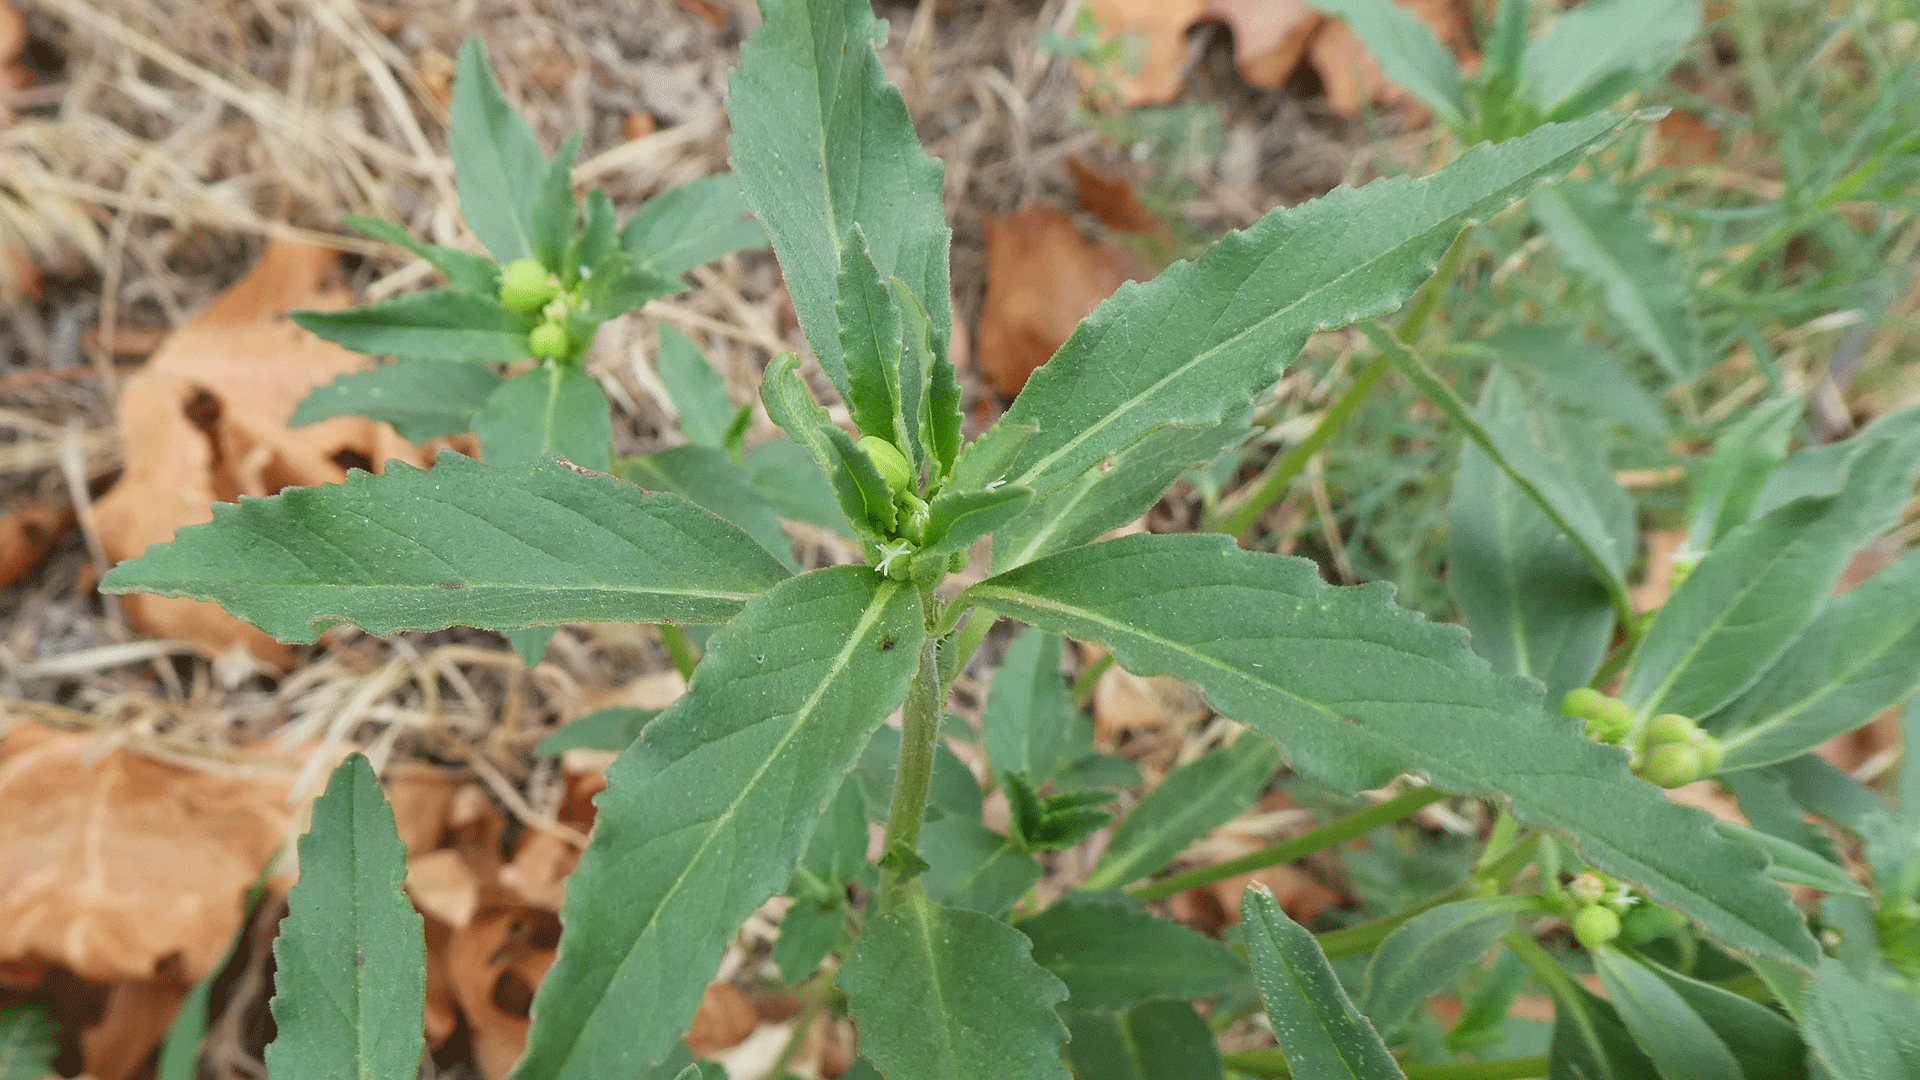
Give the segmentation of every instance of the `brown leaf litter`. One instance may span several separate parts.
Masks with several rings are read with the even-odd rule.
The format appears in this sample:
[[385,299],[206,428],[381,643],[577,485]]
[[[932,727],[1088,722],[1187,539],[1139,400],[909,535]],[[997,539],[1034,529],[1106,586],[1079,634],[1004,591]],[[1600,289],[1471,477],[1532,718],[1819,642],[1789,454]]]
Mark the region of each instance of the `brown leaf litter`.
[[[369,360],[298,328],[287,313],[304,308],[336,310],[350,303],[349,290],[337,271],[337,250],[276,239],[251,270],[184,327],[170,335],[141,371],[123,385],[117,412],[126,461],[122,478],[92,509],[89,521],[110,559],[123,561],[171,539],[178,528],[211,520],[213,503],[274,494],[285,487],[341,482],[350,466],[379,472],[391,458],[424,468],[431,456],[401,439],[388,425],[352,417],[339,417],[297,429],[286,425],[295,407],[314,388],[369,364]],[[291,664],[292,650],[209,602],[132,593],[120,600],[130,624],[149,635],[189,640],[210,658],[241,647],[262,663],[282,670]]]

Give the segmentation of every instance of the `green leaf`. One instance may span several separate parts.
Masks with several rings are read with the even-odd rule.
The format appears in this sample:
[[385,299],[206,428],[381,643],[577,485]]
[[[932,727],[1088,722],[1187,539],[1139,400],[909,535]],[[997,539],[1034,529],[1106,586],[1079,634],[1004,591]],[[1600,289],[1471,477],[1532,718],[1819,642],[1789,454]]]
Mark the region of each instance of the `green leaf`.
[[1042,498],[1164,424],[1210,427],[1237,413],[1268,388],[1312,333],[1394,310],[1425,280],[1463,226],[1497,212],[1538,185],[1569,168],[1613,131],[1614,121],[1598,116],[1573,125],[1549,126],[1500,145],[1474,147],[1441,171],[1422,179],[1393,177],[1271,213],[1243,232],[1229,234],[1193,263],[1177,263],[1151,282],[1126,285],[1082,323],[1050,361],[1038,370],[996,426],[969,447],[956,466],[956,483],[977,488],[998,480],[1033,488]]
[[992,681],[982,719],[983,739],[992,771],[1018,773],[1036,785],[1046,780],[1060,756],[1074,711],[1072,697],[1062,674],[1062,645],[1059,636],[1028,628],[1013,641]]
[[1244,736],[1229,746],[1175,768],[1118,826],[1083,888],[1095,891],[1122,887],[1164,868],[1192,843],[1237,816],[1257,799],[1279,765],[1279,749],[1269,740]]
[[866,855],[869,844],[866,809],[858,781],[850,776],[845,779],[813,830],[796,872],[808,879],[806,883],[820,896],[843,897],[845,886],[860,879],[868,866]]
[[848,407],[860,434],[882,438],[907,454],[911,463],[917,456],[918,430],[902,412],[902,319],[888,284],[880,278],[858,222],[842,251],[835,310],[842,361],[846,369]]
[[1247,977],[1246,965],[1228,948],[1187,928],[1127,905],[1070,895],[1059,900],[1038,915],[1020,922],[1017,928],[1031,940],[1034,960],[1060,978],[1068,990],[1068,1009],[1113,1011],[1158,998],[1188,999],[1211,995],[1236,985]]
[[659,345],[654,358],[654,369],[678,411],[681,432],[694,444],[718,448],[725,446],[725,437],[737,410],[724,379],[710,364],[698,346],[673,326],[662,322],[658,327]]
[[926,304],[932,354],[944,358],[951,333],[948,237],[942,202],[942,168],[922,149],[899,93],[887,81],[874,47],[885,40],[887,23],[873,15],[868,5],[850,0],[769,0],[763,7],[765,20],[741,48],[741,63],[732,76],[728,109],[733,128],[729,151],[747,201],[766,225],[803,329],[822,366],[844,399],[851,401],[847,366],[842,353],[837,284],[856,226],[862,231],[880,281],[897,278]]
[[543,625],[506,630],[503,634],[525,667],[533,668],[543,661],[558,627],[551,625]]
[[637,309],[649,302],[683,291],[686,286],[679,278],[661,273],[626,251],[614,250],[606,253],[591,269],[591,273],[581,286],[581,297],[584,303],[581,313],[592,326]]
[[980,913],[938,906],[917,895],[889,912],[872,919],[836,981],[847,994],[848,1010],[859,1031],[861,1052],[890,1080],[1067,1080],[1059,1052],[1068,1034],[1053,1007],[1067,994],[1064,985],[1030,958],[1028,940],[1011,926]]
[[1907,698],[1920,684],[1920,603],[1920,554],[1909,554],[1847,593],[1833,598],[1758,682],[1713,717],[1709,725],[1727,749],[1726,769],[1734,769],[1786,760],[1871,721],[1877,714]]
[[1517,903],[1507,899],[1474,899],[1441,905],[1426,911],[1399,926],[1382,942],[1368,965],[1360,1006],[1379,1031],[1391,1034],[1409,1019],[1426,1000],[1446,988],[1461,972],[1487,952],[1513,924]]
[[1790,456],[1768,478],[1753,506],[1753,515],[1763,515],[1803,495],[1830,494],[1841,487],[1849,469],[1858,457],[1871,447],[1887,441],[1906,441],[1920,434],[1920,404],[1878,418],[1852,437],[1841,442],[1804,449]]
[[668,1051],[690,1022],[728,942],[746,918],[786,883],[818,820],[873,731],[904,696],[923,634],[917,596],[861,568],[847,565],[791,579],[758,598],[712,638],[685,696],[653,722],[609,771],[591,842],[572,878],[562,917],[568,929],[557,960],[539,989],[527,1052],[514,1075],[522,1080],[599,1080],[630,1075]]
[[1054,552],[1087,543],[1113,528],[1134,520],[1153,506],[1172,483],[1192,467],[1216,460],[1227,450],[1244,442],[1252,430],[1242,417],[1224,424],[1198,428],[1169,425],[1157,428],[1109,458],[1113,467],[1088,469],[1070,483],[1037,500],[995,536],[992,567],[998,573]]
[[[1606,586],[1577,548],[1531,497],[1476,444],[1464,444],[1453,486],[1447,578],[1473,636],[1473,645],[1499,672],[1534,677],[1546,684],[1550,701],[1589,681],[1610,641],[1616,619]],[[1570,507],[1583,504],[1606,536],[1633,535],[1633,508],[1600,462],[1599,475],[1583,475],[1561,455],[1554,453],[1527,457],[1529,471],[1551,479]],[[1487,381],[1479,413],[1489,431],[1500,431],[1517,451],[1533,420],[1513,381],[1496,371]]]
[[1467,129],[1467,103],[1454,57],[1438,40],[1425,22],[1391,0],[1311,0],[1312,6],[1346,21],[1390,80],[1414,95],[1454,132],[1459,133]]
[[930,502],[925,546],[915,556],[915,563],[942,560],[970,549],[975,541],[994,532],[1019,516],[1032,501],[1032,492],[1026,488],[1003,486],[990,491],[945,491]]
[[1190,1004],[1183,1001],[1150,1001],[1121,1012],[1070,1012],[1065,1017],[1071,1036],[1066,1052],[1078,1080],[1220,1080],[1224,1075],[1220,1052],[1213,1032]]
[[146,591],[212,600],[283,641],[309,642],[330,625],[351,621],[377,636],[404,629],[434,630],[457,624],[500,630],[570,621],[717,622],[733,617],[749,599],[785,578],[786,570],[747,534],[675,496],[650,494],[608,476],[589,474],[550,461],[500,470],[445,452],[431,472],[393,462],[383,477],[352,473],[344,484],[288,489],[277,496],[216,505],[213,522],[181,529],[175,540],[114,568],[101,584],[106,592]]
[[505,101],[478,36],[470,36],[461,50],[450,111],[452,126],[449,147],[456,171],[463,216],[484,246],[502,263],[537,256],[531,217],[548,166],[531,126]]
[[529,235],[534,257],[549,270],[564,276],[573,268],[566,266],[566,256],[574,240],[579,215],[573,192],[572,176],[581,136],[577,131],[568,137],[547,168],[528,214]]
[[288,427],[299,427],[339,416],[355,416],[392,424],[400,437],[416,444],[471,430],[474,417],[490,393],[502,383],[501,377],[485,366],[441,361],[401,360],[342,375],[330,383],[316,388],[301,401],[288,421]]
[[1032,855],[1020,850],[1017,844],[973,818],[951,815],[924,824],[920,837],[920,855],[931,865],[918,879],[930,899],[939,904],[976,911],[998,917],[1012,907],[1042,877],[1042,868]]
[[677,276],[736,250],[763,246],[768,242],[764,229],[752,216],[741,195],[739,181],[731,174],[721,174],[690,181],[655,195],[634,212],[620,234],[620,248],[642,259],[657,272]]
[[850,539],[858,539],[839,508],[833,487],[806,449],[786,437],[777,438],[747,452],[741,461],[753,485],[769,502],[781,518],[829,530]]
[[296,311],[291,316],[304,329],[351,350],[371,355],[420,360],[483,362],[513,362],[531,357],[526,340],[532,323],[502,306],[496,298],[460,289],[443,289],[414,293],[381,302],[339,311]]
[[1756,500],[1770,476],[1786,457],[1787,443],[1799,421],[1804,405],[1799,397],[1784,397],[1756,408],[1715,438],[1712,454],[1697,476],[1687,505],[1688,531],[1677,557],[1698,558],[1716,545],[1730,530],[1751,520]]
[[837,898],[824,901],[801,897],[790,907],[782,918],[771,956],[786,983],[792,985],[799,983],[815,971],[844,935],[846,915],[843,899]]
[[637,738],[644,727],[660,710],[631,707],[610,707],[579,717],[544,737],[534,750],[536,757],[554,756],[571,749],[587,749],[613,751],[623,751]]
[[1689,275],[1678,251],[1653,236],[1652,227],[1622,189],[1606,180],[1570,181],[1536,192],[1530,204],[1536,219],[1569,264],[1600,281],[1609,307],[1670,376],[1683,382],[1699,374],[1703,366],[1699,334],[1690,306],[1691,288]]
[[1716,828],[1723,836],[1761,851],[1770,857],[1771,864],[1766,871],[1770,878],[1786,883],[1803,885],[1829,892],[1865,896],[1869,893],[1851,878],[1845,869],[1794,842],[1732,822],[1721,821],[1716,823]]
[[1806,1004],[1804,1023],[1807,1039],[1835,1078],[1890,1078],[1920,1076],[1920,1003],[1911,990],[1861,979],[1837,960],[1823,959]]
[[1528,44],[1522,64],[1521,96],[1549,120],[1565,120],[1605,107],[1621,96],[1662,76],[1676,61],[1701,24],[1699,0],[1590,0],[1560,17],[1546,32]]
[[754,488],[746,471],[732,462],[724,451],[708,446],[681,446],[636,458],[622,459],[615,474],[648,490],[667,490],[709,510],[746,531],[790,570],[797,569],[792,546],[767,499]]
[[1555,1026],[1551,1042],[1549,1080],[1654,1080],[1655,1066],[1638,1047],[1613,1007],[1569,979],[1563,994],[1556,994]]
[[439,270],[452,286],[492,297],[497,296],[500,267],[484,256],[418,240],[405,230],[381,218],[358,215],[343,217],[343,223],[371,237],[395,244],[429,263]]
[[288,894],[288,911],[275,941],[276,993],[269,1005],[278,1033],[264,1053],[271,1075],[289,1080],[408,1080],[416,1074],[422,1058],[426,959],[422,920],[404,894],[406,850],[397,833],[393,814],[365,757],[355,753],[337,768],[313,810],[313,826],[297,845],[301,878]]
[[1673,712],[1703,718],[1757,681],[1813,620],[1855,550],[1893,524],[1911,491],[1915,469],[1920,466],[1920,440],[1878,442],[1854,461],[1839,494],[1801,498],[1730,532],[1682,582],[1646,629],[1621,695],[1642,716]]
[[1766,1006],[1717,986],[1684,975],[1649,961],[1645,967],[1667,983],[1696,1015],[1720,1036],[1740,1065],[1745,1080],[1808,1080],[1807,1051],[1791,1021]]
[[612,433],[609,404],[597,381],[578,364],[547,361],[497,386],[473,418],[473,428],[479,439],[483,458],[490,467],[509,467],[529,463],[556,454],[583,468],[601,472],[609,470]]
[[1264,885],[1257,882],[1249,886],[1242,898],[1242,923],[1250,961],[1274,1032],[1294,1076],[1356,1080],[1403,1080],[1405,1076],[1367,1019],[1356,1010],[1312,935],[1287,916]]
[[1555,452],[1549,431],[1535,431],[1536,419],[1517,409],[1496,406],[1481,414],[1474,414],[1453,388],[1379,326],[1368,325],[1362,330],[1419,390],[1484,453],[1540,508],[1586,562],[1596,579],[1604,584],[1617,614],[1624,619],[1634,611],[1626,594],[1624,573],[1634,554],[1635,531],[1631,527],[1631,508],[1609,476],[1584,475]]
[[568,273],[577,274],[579,267],[594,267],[618,246],[617,226],[614,209],[610,199],[603,190],[596,188],[588,194],[585,205],[584,221],[579,235],[572,240],[567,257]]
[[25,1002],[20,1002],[0,1011],[0,1080],[39,1080],[52,1074],[54,1060],[59,1051],[59,1029],[43,1007]]
[[808,450],[833,487],[835,497],[847,521],[864,537],[873,538],[889,534],[896,520],[892,491],[865,453],[857,448],[849,436],[831,423],[825,410],[817,404],[797,369],[797,360],[789,354],[775,359],[763,375],[762,398],[771,419]]
[[1519,324],[1506,327],[1472,344],[1491,351],[1510,365],[1523,368],[1538,377],[1543,394],[1570,406],[1604,415],[1639,431],[1665,436],[1670,428],[1658,400],[1643,387],[1605,347],[1587,337],[1578,327],[1561,324]]
[[1648,968],[1610,946],[1594,950],[1592,957],[1612,1003],[1639,1047],[1646,1052],[1664,1080],[1743,1080],[1740,1065],[1725,1043],[1670,985]]
[[1628,775],[1624,753],[1588,741],[1573,720],[1544,713],[1537,683],[1492,672],[1457,627],[1438,626],[1393,605],[1386,584],[1341,589],[1326,585],[1308,561],[1240,550],[1226,537],[1136,535],[1068,551],[978,583],[962,598],[1045,629],[1111,646],[1123,667],[1140,674],[1172,674],[1194,681],[1219,711],[1279,740],[1298,772],[1346,792],[1381,787],[1401,770],[1423,771],[1440,790],[1503,796],[1521,820],[1570,832],[1587,861],[1699,921],[1708,932],[1743,950],[1810,963],[1817,950],[1782,889],[1760,876],[1761,859],[1716,837],[1705,814],[1672,804],[1654,787]]

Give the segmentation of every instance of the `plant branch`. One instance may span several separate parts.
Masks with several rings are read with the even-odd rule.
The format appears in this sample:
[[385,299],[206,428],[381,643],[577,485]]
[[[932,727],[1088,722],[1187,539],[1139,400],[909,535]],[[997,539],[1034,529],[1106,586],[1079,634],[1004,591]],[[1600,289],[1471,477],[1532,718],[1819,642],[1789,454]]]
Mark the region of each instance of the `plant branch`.
[[1362,835],[1382,825],[1396,821],[1446,797],[1446,793],[1430,787],[1418,787],[1364,810],[1346,816],[1303,835],[1228,861],[1187,871],[1129,890],[1130,894],[1143,901],[1157,900],[1249,872],[1292,861]]
[[1474,880],[1492,881],[1502,888],[1531,861],[1540,841],[1540,833],[1533,833],[1526,836],[1506,854],[1462,884],[1396,913],[1370,922],[1316,935],[1316,941],[1331,960],[1361,954],[1374,948],[1393,931],[1417,915],[1446,903],[1466,899],[1474,895]]
[[905,701],[901,747],[882,847],[882,879],[879,901],[880,911],[890,910],[905,899],[922,866],[917,855],[917,841],[927,804],[945,691],[940,674],[938,639],[928,635],[921,647],[919,662]]
[[[1528,1057],[1481,1062],[1445,1064],[1407,1064],[1402,1066],[1406,1080],[1526,1080],[1547,1075],[1548,1055],[1536,1055]],[[1294,1076],[1283,1054],[1280,1050],[1251,1050],[1225,1053],[1221,1058],[1228,1069],[1263,1077],[1286,1078]]]

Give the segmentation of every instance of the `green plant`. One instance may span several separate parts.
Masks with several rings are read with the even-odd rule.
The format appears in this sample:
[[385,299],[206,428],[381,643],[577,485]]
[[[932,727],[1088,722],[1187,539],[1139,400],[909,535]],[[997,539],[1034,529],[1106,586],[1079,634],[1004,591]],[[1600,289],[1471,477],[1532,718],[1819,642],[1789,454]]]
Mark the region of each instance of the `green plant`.
[[[1909,556],[1843,598],[1828,597],[1851,552],[1892,525],[1920,467],[1920,412],[1893,415],[1853,439],[1778,460],[1733,460],[1696,494],[1699,560],[1662,610],[1643,623],[1623,597],[1632,548],[1630,504],[1590,458],[1567,452],[1565,419],[1494,378],[1471,407],[1413,349],[1461,255],[1463,231],[1565,173],[1623,126],[1598,114],[1473,148],[1426,179],[1392,178],[1276,213],[1096,310],[989,432],[963,446],[952,364],[939,167],[925,156],[872,48],[886,25],[848,0],[770,0],[732,84],[735,172],[773,242],[814,356],[854,418],[857,436],[831,424],[790,356],[769,365],[761,392],[767,412],[817,464],[867,563],[794,574],[748,532],[685,501],[553,458],[502,468],[461,459],[243,502],[110,573],[102,588],[210,597],[284,640],[307,641],[343,620],[372,631],[605,620],[720,623],[683,699],[657,716],[607,714],[575,737],[624,742],[564,909],[561,951],[538,996],[521,1079],[703,1075],[677,1042],[738,925],[776,893],[792,896],[773,960],[816,1008],[844,1006],[860,1029],[863,1067],[893,1079],[1142,1075],[1796,1077],[1911,1073],[1919,861],[1912,838],[1920,771],[1909,765],[1898,811],[1806,750],[1911,695],[1920,674]],[[1246,411],[1314,331],[1392,314],[1362,331],[1472,442],[1453,507],[1458,532],[1478,535],[1455,580],[1474,638],[1396,606],[1385,586],[1331,587],[1307,561],[1240,549],[1222,535],[1097,537],[1138,515],[1189,467],[1244,438]],[[402,1078],[420,1053],[380,1024],[418,1001],[396,846],[364,763],[350,761],[321,804],[286,940],[389,1006],[351,1009],[306,1032],[284,1021],[275,1071]],[[1236,949],[1152,914],[1146,902],[1331,847],[1396,822],[1451,794],[1487,799],[1495,813],[1479,854],[1453,884],[1370,922],[1313,935],[1251,889]],[[1121,821],[1085,889],[1033,911],[1038,851],[1073,844],[1105,825],[1117,771],[1100,759],[1064,685],[1058,634],[1105,645],[1129,671],[1182,676],[1251,732],[1179,770]],[[1415,774],[1394,796],[1243,859],[1157,878],[1189,843],[1246,807],[1270,780],[1282,750],[1297,776],[1347,795]],[[981,789],[942,741],[947,691],[999,617],[1029,623],[992,687],[981,740],[1015,814],[1006,836],[981,824]],[[1656,745],[1710,738],[1754,828],[1719,827],[1632,773],[1629,753],[1664,714]],[[1628,730],[1603,743],[1543,703],[1622,672]],[[1558,1013],[1546,1052],[1509,1050],[1508,1006],[1529,978],[1554,995]],[[1198,998],[1224,1026],[1264,1005],[1281,1048],[1222,1054]],[[1808,812],[1845,829],[1865,847],[1872,884],[1854,881]],[[1778,879],[1829,891],[1818,925],[1840,941],[1827,957]],[[941,586],[975,542],[992,537],[992,576],[956,592]],[[364,930],[321,932],[321,899],[363,895]],[[277,1010],[362,997],[287,976]],[[1423,1002],[1464,987],[1468,1008],[1444,1031]],[[1599,1000],[1572,976],[1591,962],[1610,990]],[[1575,926],[1583,952],[1548,949],[1562,923]],[[869,819],[885,824],[878,864],[866,862]]]

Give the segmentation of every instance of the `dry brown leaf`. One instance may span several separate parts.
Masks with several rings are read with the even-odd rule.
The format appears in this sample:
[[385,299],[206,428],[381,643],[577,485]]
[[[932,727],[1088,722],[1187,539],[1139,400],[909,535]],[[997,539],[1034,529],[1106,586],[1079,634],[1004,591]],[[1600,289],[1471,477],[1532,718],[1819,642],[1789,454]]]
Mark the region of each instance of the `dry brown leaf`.
[[[1125,57],[1138,63],[1137,70],[1128,70],[1128,63],[1118,65],[1122,70],[1102,71],[1118,96],[1118,104],[1128,107],[1169,102],[1180,92],[1186,47],[1184,34],[1205,10],[1205,0],[1089,0],[1089,5],[1102,32],[1103,41],[1121,40]],[[1075,67],[1084,83],[1090,81],[1093,73]]]
[[977,358],[983,379],[1005,399],[1016,396],[1033,370],[1050,358],[1082,319],[1126,281],[1146,278],[1150,272],[1137,255],[1113,243],[1085,238],[1063,210],[1030,203],[1004,218],[987,218],[985,233],[988,285],[980,321]]
[[0,589],[7,587],[36,564],[57,544],[74,522],[74,516],[70,507],[56,507],[37,501],[27,501],[10,508],[0,519]]
[[[1425,110],[1409,92],[1389,81],[1354,33],[1342,20],[1326,20],[1308,47],[1308,60],[1321,79],[1331,110],[1340,115],[1357,115],[1366,102],[1405,109],[1424,118]],[[1468,68],[1477,62],[1464,13],[1456,0],[1394,0],[1426,22],[1440,41]]]
[[1250,85],[1266,89],[1277,89],[1289,79],[1305,56],[1309,43],[1325,17],[1302,0],[1206,0],[1206,14],[1224,21],[1233,31],[1236,68]]
[[[285,486],[340,482],[351,465],[377,471],[392,457],[424,467],[430,456],[402,440],[387,425],[345,416],[294,430],[285,425],[294,408],[313,388],[369,362],[296,327],[287,313],[300,308],[339,309],[350,299],[332,249],[275,240],[248,273],[169,339],[123,389],[117,413],[126,457],[122,479],[93,507],[92,524],[111,559],[136,557],[151,544],[170,540],[178,528],[211,520],[212,503],[275,493]],[[262,663],[284,669],[291,661],[291,650],[209,602],[131,594],[120,600],[130,622],[147,634],[187,639],[212,657],[242,646]]]
[[164,762],[92,734],[68,732],[21,720],[0,741],[0,962],[32,958],[63,966],[81,978],[106,983],[153,980],[173,971],[183,987],[209,973],[238,929],[243,895],[282,841],[296,809],[286,805],[294,774],[292,764],[263,756],[251,759],[249,768],[226,774]]
[[526,908],[484,912],[453,933],[444,953],[445,968],[454,998],[467,1022],[476,1062],[484,1080],[499,1080],[509,1072],[524,1050],[533,995],[554,959],[561,928],[556,915]]
[[741,1042],[759,1026],[760,1015],[752,1000],[740,989],[728,983],[713,983],[705,990],[698,1010],[685,1041],[696,1057],[705,1058]]
[[1208,707],[1198,691],[1185,681],[1169,676],[1141,677],[1114,665],[1103,673],[1096,683],[1091,703],[1097,738],[1102,745],[1110,745],[1124,733],[1161,729],[1181,736],[1209,714]]
[[100,1080],[126,1080],[135,1075],[164,1037],[188,990],[188,984],[170,980],[117,982],[108,992],[101,1021],[81,1033],[80,1039],[85,1073]]
[[424,1028],[428,1046],[435,1050],[440,1049],[458,1028],[459,1017],[448,960],[452,929],[430,916],[423,918],[426,953]]
[[1075,186],[1076,197],[1083,207],[1104,225],[1117,231],[1146,236],[1166,237],[1166,225],[1138,200],[1130,184],[1123,178],[1102,173],[1078,157],[1068,157],[1067,166]]
[[405,884],[408,895],[420,911],[456,929],[466,926],[477,912],[480,902],[480,881],[463,855],[452,849],[442,849],[407,858]]
[[18,60],[27,40],[27,28],[24,20],[6,0],[0,0],[0,127],[6,126],[12,120],[11,99],[13,94],[31,85],[31,77]]
[[462,786],[461,780],[447,770],[427,765],[401,763],[391,766],[382,782],[395,816],[398,833],[411,857],[426,854],[442,847],[451,826],[455,798]]
[[1713,164],[1719,157],[1719,133],[1694,113],[1675,108],[1654,124],[1649,141],[1650,163],[1669,168],[1680,168]]
[[1238,922],[1242,895],[1250,882],[1258,881],[1270,888],[1285,913],[1297,922],[1305,924],[1342,901],[1340,894],[1301,869],[1287,863],[1231,878],[1175,895],[1169,902],[1174,918],[1212,933]]

